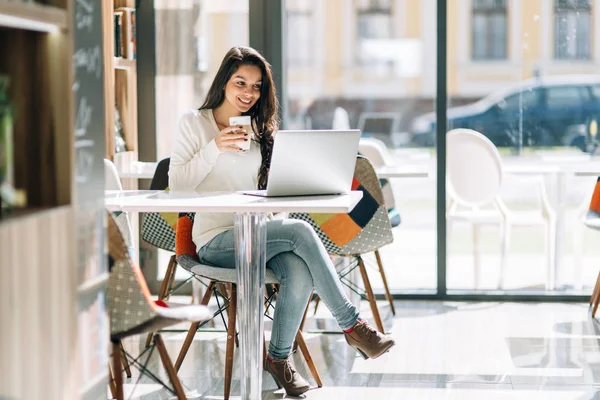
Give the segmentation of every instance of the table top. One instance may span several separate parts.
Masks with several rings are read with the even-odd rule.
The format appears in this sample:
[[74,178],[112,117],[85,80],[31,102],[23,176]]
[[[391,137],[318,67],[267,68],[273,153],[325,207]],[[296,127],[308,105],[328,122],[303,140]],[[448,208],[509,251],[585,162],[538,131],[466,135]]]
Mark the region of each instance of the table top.
[[429,175],[429,166],[425,164],[412,164],[410,165],[386,166],[376,168],[376,173],[379,179],[387,178],[427,178]]
[[105,191],[105,206],[109,211],[152,212],[213,212],[217,213],[254,212],[304,212],[327,213],[349,213],[362,198],[362,191],[353,191],[345,195],[303,196],[267,198],[234,193],[222,193],[200,194],[193,192],[134,190],[130,191]]

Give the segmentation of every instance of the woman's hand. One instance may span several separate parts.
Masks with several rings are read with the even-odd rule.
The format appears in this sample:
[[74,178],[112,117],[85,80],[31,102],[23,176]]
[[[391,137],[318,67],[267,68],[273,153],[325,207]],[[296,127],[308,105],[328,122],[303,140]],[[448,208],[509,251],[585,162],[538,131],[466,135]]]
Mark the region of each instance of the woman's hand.
[[233,151],[237,152],[243,150],[237,145],[243,143],[246,141],[250,140],[248,133],[244,130],[242,126],[230,126],[232,127],[227,127],[221,130],[218,135],[214,139],[218,149],[222,152],[229,151]]

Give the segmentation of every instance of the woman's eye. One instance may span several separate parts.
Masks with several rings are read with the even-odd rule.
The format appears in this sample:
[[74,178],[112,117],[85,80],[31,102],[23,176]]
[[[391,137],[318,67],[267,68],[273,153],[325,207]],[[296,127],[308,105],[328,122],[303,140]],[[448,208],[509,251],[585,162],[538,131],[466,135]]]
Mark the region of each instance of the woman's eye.
[[237,85],[242,86],[246,83],[243,83],[245,82],[239,81],[238,80]]
[[261,89],[261,86],[259,85],[254,85],[254,89],[259,90]]

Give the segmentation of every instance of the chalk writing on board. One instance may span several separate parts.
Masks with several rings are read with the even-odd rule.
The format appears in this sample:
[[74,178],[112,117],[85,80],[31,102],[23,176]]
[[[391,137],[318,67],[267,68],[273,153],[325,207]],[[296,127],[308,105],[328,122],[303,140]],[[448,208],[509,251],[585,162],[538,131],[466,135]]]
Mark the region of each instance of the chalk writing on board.
[[86,96],[81,96],[77,107],[77,111],[75,123],[75,137],[81,137],[87,135],[88,127],[92,119],[93,109],[88,103]]
[[94,6],[91,0],[77,0],[76,5],[76,10],[75,21],[77,30],[82,30],[86,28],[91,32],[93,28],[93,18]]
[[76,180],[77,183],[84,183],[89,180],[93,173],[95,156],[94,156],[93,149],[95,142],[89,139],[79,140],[75,141],[75,148]]
[[83,48],[79,49],[74,53],[73,57],[73,61],[75,68],[84,68],[89,73],[94,73],[99,80],[101,77],[102,68],[101,59],[102,55],[100,46],[99,45],[92,48]]

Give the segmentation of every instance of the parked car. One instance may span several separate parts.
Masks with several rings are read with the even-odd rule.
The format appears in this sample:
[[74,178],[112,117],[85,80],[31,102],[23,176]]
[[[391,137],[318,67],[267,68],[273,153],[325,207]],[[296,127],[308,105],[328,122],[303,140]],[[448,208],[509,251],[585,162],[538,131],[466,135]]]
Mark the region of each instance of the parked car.
[[[497,146],[540,146],[575,146],[586,152],[589,148],[589,126],[600,121],[600,75],[563,75],[529,79],[512,88],[494,93],[472,104],[448,109],[448,130],[456,128],[468,128],[476,130],[487,136]],[[433,146],[435,142],[435,113],[429,113],[416,118],[412,123],[413,144],[420,146]]]

